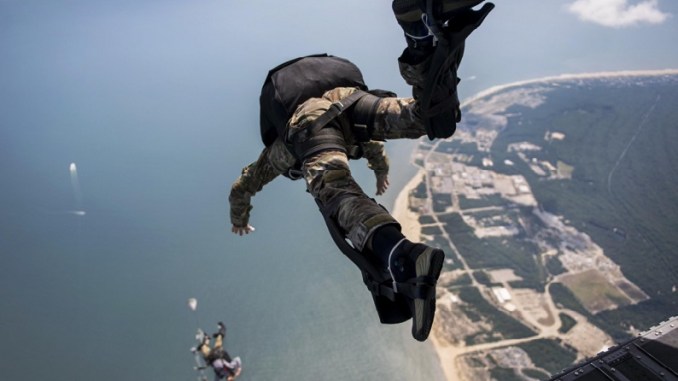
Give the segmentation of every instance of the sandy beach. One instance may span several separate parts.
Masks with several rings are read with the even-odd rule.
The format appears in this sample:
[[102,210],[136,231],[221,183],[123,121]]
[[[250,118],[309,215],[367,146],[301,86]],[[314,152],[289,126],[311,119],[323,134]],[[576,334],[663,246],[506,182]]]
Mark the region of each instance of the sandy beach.
[[410,241],[419,241],[421,227],[418,214],[410,210],[408,198],[411,190],[415,189],[422,180],[425,173],[423,170],[419,170],[415,176],[408,182],[398,195],[395,201],[392,214],[400,223],[402,228],[402,232]]
[[[420,184],[425,174],[425,170],[419,170],[415,176],[406,184],[397,197],[395,201],[392,214],[401,224],[403,234],[409,239],[413,241],[420,241],[421,224],[419,222],[419,215],[409,209],[409,193],[413,190]],[[437,353],[447,381],[456,381],[460,379],[454,367],[454,360],[456,356],[454,348],[442,344],[442,341],[437,338],[432,330],[430,341],[434,347]]]
[[460,381],[461,379],[456,367],[455,366],[455,358],[459,355],[459,351],[455,347],[449,346],[444,346],[438,338],[432,331],[430,339],[438,355],[445,377],[446,381]]

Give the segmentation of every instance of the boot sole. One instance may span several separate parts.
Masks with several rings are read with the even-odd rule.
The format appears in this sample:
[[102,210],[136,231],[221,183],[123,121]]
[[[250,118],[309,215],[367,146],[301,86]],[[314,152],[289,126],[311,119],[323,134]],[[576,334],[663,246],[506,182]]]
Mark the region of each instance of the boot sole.
[[[420,6],[421,0],[411,0],[407,1],[398,1],[393,8],[393,10],[398,20],[406,22],[416,22],[422,19],[421,18],[422,12]],[[443,2],[443,14],[447,14],[447,13],[462,9],[471,8],[483,2],[485,0],[460,0],[462,1]]]
[[[436,295],[435,290],[428,299],[413,299],[414,304],[412,332],[413,337],[419,341],[425,341],[428,337],[432,327],[435,316],[436,306]],[[444,260],[444,252],[439,249],[429,248],[416,259],[416,272],[417,276],[431,276],[437,281],[441,272]]]

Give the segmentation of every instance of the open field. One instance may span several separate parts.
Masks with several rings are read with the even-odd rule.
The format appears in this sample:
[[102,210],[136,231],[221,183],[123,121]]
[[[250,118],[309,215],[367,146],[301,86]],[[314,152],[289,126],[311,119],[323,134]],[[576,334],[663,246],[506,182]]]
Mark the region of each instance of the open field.
[[575,296],[589,312],[594,314],[601,311],[613,309],[620,305],[630,304],[631,300],[626,297],[619,289],[612,284],[601,274],[596,270],[589,270],[584,272],[565,276],[560,280],[573,292]]

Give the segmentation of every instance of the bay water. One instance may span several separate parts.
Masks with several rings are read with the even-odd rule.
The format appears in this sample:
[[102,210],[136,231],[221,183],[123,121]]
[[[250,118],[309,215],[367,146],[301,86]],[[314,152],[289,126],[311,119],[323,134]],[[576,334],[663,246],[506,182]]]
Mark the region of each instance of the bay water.
[[[3,131],[6,138],[0,168],[3,178],[0,227],[0,329],[3,339],[0,345],[0,371],[3,379],[108,380],[184,380],[196,378],[189,348],[194,345],[193,336],[198,327],[214,333],[217,321],[224,321],[228,329],[226,348],[233,356],[241,356],[244,364],[243,380],[297,380],[352,379],[428,380],[441,378],[438,360],[430,344],[411,339],[409,323],[393,326],[381,326],[358,269],[334,247],[311,195],[305,192],[304,183],[278,178],[253,199],[252,223],[258,230],[242,238],[229,232],[227,195],[231,184],[243,166],[255,159],[260,148],[255,139],[244,146],[220,130],[193,132],[148,125],[143,134],[122,126],[115,134],[90,135],[76,125],[62,127],[56,136],[45,130],[32,133],[19,129]],[[408,164],[412,141],[387,143],[392,161],[391,190],[378,201],[390,208],[398,192],[416,170]],[[369,194],[375,193],[374,177],[363,162],[352,162],[356,177]],[[69,167],[76,162],[79,190],[73,189]],[[198,299],[198,309],[191,312],[186,303],[191,296]],[[76,193],[81,193],[82,210],[76,208]]]

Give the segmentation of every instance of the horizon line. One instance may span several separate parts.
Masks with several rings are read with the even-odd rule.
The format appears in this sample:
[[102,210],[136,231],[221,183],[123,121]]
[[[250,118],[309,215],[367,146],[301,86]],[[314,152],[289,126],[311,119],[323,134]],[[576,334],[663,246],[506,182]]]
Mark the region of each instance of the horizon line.
[[467,98],[461,103],[460,107],[464,107],[476,100],[490,95],[508,88],[522,86],[529,84],[551,81],[562,81],[576,79],[609,78],[616,77],[650,76],[673,75],[678,75],[678,69],[654,69],[650,70],[628,70],[610,71],[579,73],[566,73],[562,74],[512,82],[506,84],[493,86],[479,92]]

